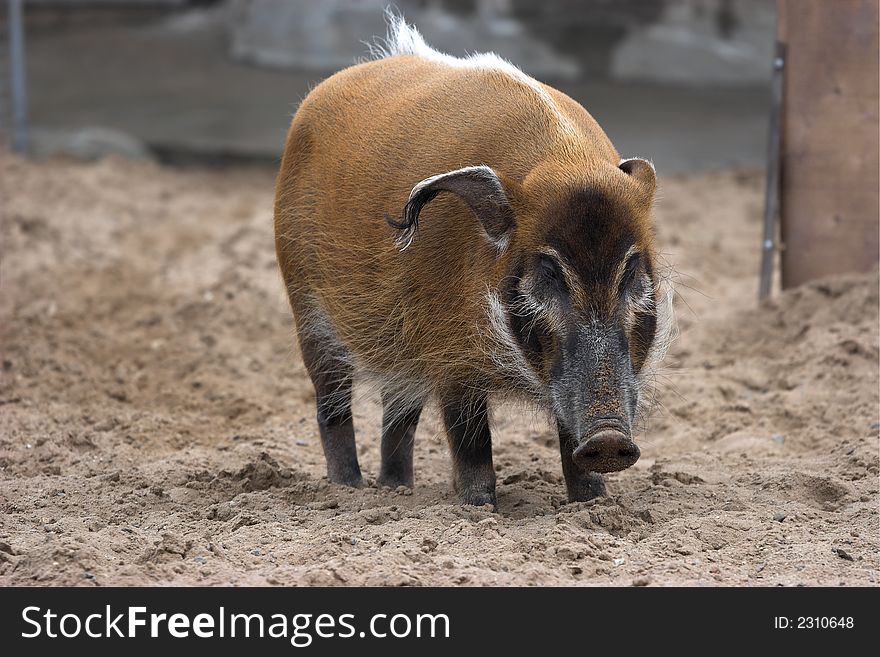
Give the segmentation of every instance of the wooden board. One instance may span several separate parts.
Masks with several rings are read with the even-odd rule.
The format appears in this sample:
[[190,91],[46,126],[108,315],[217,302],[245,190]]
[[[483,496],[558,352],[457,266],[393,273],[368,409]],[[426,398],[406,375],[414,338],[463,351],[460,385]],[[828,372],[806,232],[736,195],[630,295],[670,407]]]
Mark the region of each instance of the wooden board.
[[788,45],[785,69],[781,191],[782,287],[791,287],[828,274],[869,270],[877,265],[880,246],[880,136],[878,109],[878,56],[878,28],[880,1],[870,0],[779,0],[779,37]]

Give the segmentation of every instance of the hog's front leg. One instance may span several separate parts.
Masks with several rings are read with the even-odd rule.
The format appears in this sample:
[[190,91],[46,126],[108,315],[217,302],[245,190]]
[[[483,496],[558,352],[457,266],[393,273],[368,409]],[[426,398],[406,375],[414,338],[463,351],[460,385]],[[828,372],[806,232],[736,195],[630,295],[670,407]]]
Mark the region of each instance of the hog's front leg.
[[574,463],[573,456],[574,449],[578,441],[560,425],[558,425],[560,450],[563,471],[569,502],[583,502],[605,494],[605,487],[602,475],[596,472],[591,472],[581,469]]
[[457,396],[449,399],[443,404],[443,416],[453,463],[453,484],[462,504],[481,506],[487,504],[496,505],[496,479],[492,458],[491,438],[488,420],[487,402],[485,397]]

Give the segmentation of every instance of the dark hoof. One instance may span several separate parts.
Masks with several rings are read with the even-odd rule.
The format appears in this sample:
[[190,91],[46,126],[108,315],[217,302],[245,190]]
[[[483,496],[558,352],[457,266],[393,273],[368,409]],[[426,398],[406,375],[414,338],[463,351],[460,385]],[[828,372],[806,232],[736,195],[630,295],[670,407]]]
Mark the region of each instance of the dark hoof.
[[402,477],[390,475],[380,475],[377,480],[377,485],[380,487],[386,487],[392,489],[396,489],[402,486],[408,488],[413,488],[413,480]]
[[356,488],[361,488],[364,484],[361,473],[359,472],[328,473],[328,478],[331,483]]
[[491,505],[497,508],[497,503],[495,491],[466,491],[461,493],[460,494],[460,501],[462,505],[480,506]]
[[603,477],[599,473],[593,472],[586,472],[581,474],[576,484],[568,489],[568,496],[569,502],[585,502],[606,494],[606,490]]

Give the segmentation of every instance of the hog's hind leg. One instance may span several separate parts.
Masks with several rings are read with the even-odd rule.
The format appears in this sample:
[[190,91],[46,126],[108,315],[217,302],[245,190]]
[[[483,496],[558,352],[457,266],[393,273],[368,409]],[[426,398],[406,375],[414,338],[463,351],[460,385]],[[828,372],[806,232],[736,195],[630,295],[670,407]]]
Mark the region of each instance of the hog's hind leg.
[[381,463],[378,481],[380,485],[395,488],[399,486],[413,487],[413,452],[415,432],[422,409],[422,402],[407,400],[391,391],[385,391],[382,396],[383,410],[381,449]]
[[315,389],[318,425],[330,482],[356,487],[362,485],[362,476],[358,461],[351,405],[352,396],[353,370],[351,360],[341,344],[320,334],[316,335],[298,322],[298,332],[302,355]]

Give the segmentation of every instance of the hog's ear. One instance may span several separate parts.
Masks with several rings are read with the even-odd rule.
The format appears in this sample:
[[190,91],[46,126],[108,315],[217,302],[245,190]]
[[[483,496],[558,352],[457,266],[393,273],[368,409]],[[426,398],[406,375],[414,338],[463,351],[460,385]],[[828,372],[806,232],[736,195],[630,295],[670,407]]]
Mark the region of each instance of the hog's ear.
[[640,158],[631,158],[621,160],[618,167],[637,181],[649,195],[653,196],[656,188],[656,174],[654,166],[650,161]]
[[505,249],[515,223],[514,214],[504,186],[498,174],[490,167],[482,165],[462,168],[426,178],[414,186],[403,211],[403,218],[398,221],[386,215],[386,221],[394,228],[400,231],[397,242],[401,249],[406,248],[412,241],[418,229],[419,215],[424,206],[442,192],[447,192],[457,195],[467,204],[481,224],[488,238],[500,253]]

